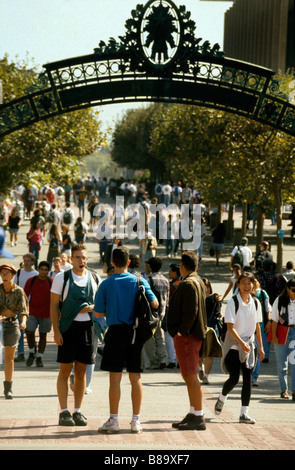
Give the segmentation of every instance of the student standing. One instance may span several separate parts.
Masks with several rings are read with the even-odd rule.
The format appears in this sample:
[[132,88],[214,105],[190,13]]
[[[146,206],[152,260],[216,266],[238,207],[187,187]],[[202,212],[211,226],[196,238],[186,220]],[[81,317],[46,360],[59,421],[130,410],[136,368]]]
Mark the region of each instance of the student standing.
[[[58,346],[58,353],[57,360],[60,364],[60,369],[57,381],[57,390],[60,407],[59,426],[87,426],[87,419],[81,412],[81,408],[86,386],[86,365],[94,363],[93,342],[93,324],[91,318],[97,288],[97,284],[87,267],[87,251],[84,244],[75,244],[72,248],[72,260],[73,268],[68,271],[68,279],[65,284],[65,272],[58,274],[52,283],[50,310],[55,342]],[[74,366],[74,411],[72,416],[68,409],[68,380]],[[60,309],[60,301],[62,304]]]
[[[138,285],[136,276],[128,272],[128,267],[130,263],[129,251],[126,247],[122,246],[113,250],[112,257],[112,263],[115,267],[115,273],[101,283],[96,296],[94,311],[96,317],[105,317],[108,328],[105,338],[105,345],[100,369],[109,371],[109,394],[110,418],[99,428],[97,432],[112,433],[120,432],[118,417],[122,371],[126,367],[131,385],[131,393],[133,412],[131,423],[131,432],[136,433],[143,432],[140,423],[140,413],[142,397],[141,370],[141,353],[143,345],[137,335],[133,345],[132,341],[134,333],[134,306]],[[141,282],[144,286],[152,308],[158,308],[159,304],[148,283],[145,279],[141,278]]]

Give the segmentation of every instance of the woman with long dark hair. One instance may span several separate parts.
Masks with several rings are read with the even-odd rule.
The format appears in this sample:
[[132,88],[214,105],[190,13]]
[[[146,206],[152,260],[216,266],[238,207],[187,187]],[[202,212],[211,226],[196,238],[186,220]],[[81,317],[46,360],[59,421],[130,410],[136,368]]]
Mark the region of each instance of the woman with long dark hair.
[[[282,294],[276,298],[272,307],[272,311],[270,317],[272,321],[272,341],[274,345],[278,375],[281,391],[281,399],[289,399],[288,390],[288,363],[290,363],[292,381],[292,400],[295,401],[295,277],[288,281]],[[281,325],[287,327],[288,335],[285,344],[280,344],[278,337],[278,329]]]

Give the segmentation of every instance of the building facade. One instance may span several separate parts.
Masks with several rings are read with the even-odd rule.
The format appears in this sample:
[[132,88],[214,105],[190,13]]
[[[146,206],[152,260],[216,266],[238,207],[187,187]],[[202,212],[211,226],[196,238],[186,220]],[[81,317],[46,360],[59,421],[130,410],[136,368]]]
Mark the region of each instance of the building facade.
[[235,0],[232,5],[225,14],[224,31],[224,45],[223,49],[226,56],[252,63],[283,73],[290,69],[295,69],[295,13],[294,8],[295,0]]

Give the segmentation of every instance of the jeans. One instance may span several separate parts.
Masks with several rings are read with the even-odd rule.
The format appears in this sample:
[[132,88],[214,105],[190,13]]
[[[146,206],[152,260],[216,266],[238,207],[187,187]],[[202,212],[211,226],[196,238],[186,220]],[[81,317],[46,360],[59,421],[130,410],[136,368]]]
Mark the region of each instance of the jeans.
[[287,341],[285,345],[277,344],[279,345],[274,344],[275,356],[276,356],[277,370],[281,392],[288,391],[288,369],[289,363],[291,368],[291,387],[292,391],[295,391],[295,326],[291,326],[289,330]]

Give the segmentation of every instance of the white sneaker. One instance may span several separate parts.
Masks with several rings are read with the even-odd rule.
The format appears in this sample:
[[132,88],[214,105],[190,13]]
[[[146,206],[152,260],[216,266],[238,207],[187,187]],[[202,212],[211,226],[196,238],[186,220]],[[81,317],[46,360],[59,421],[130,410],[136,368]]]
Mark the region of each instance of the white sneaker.
[[85,390],[85,395],[93,394],[92,393],[92,391],[90,387],[86,387]]
[[245,413],[239,417],[239,421],[240,423],[251,424],[255,424],[256,422],[256,420]]
[[141,433],[143,431],[141,426],[139,420],[132,420],[131,423],[131,433]]
[[118,433],[120,432],[119,423],[116,421],[109,419],[98,429],[98,432],[107,433],[111,434]]

